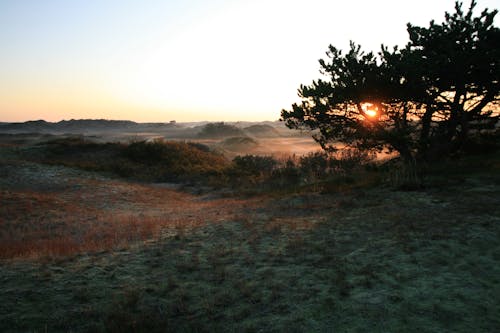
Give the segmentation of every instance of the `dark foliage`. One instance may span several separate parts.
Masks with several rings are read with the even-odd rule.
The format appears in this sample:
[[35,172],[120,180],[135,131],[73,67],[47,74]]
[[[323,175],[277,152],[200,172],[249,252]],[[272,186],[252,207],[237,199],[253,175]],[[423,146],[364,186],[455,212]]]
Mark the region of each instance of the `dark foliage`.
[[204,126],[198,136],[201,138],[213,138],[234,137],[238,137],[245,136],[245,133],[239,128],[233,125],[227,124],[223,122],[219,122],[215,123],[210,123]]
[[456,2],[454,13],[446,13],[444,23],[438,24],[432,20],[427,28],[408,25],[409,42],[404,49],[382,47],[378,55],[362,52],[361,47],[353,43],[346,54],[331,45],[327,53],[328,60],[320,60],[321,72],[328,80],[319,79],[308,86],[302,85],[298,91],[303,103],[293,105],[291,110],[282,110],[281,117],[289,128],[315,130],[314,137],[326,151],[334,150],[338,141],[359,149],[396,150],[409,164],[415,159],[433,160],[459,152],[482,131],[494,130],[499,118],[498,108],[500,99],[500,29],[492,25],[497,11],[484,10],[479,16],[473,17],[473,11],[477,3],[473,1],[465,13],[460,2]]
[[234,170],[239,174],[254,175],[254,176],[270,174],[278,164],[274,157],[268,156],[244,155],[246,156],[238,156],[233,159]]
[[[203,145],[180,142],[157,140],[152,141],[147,141],[135,142],[127,146],[123,151],[123,155],[136,164],[143,170],[147,170],[146,176],[146,180],[165,181],[170,181],[192,179],[214,175],[220,173],[226,165],[227,161],[222,155],[211,152]],[[137,165],[131,171],[136,169]]]
[[31,158],[41,158],[45,162],[53,164],[61,164],[88,170],[109,172],[122,177],[146,181],[171,181],[198,180],[204,178],[208,179],[221,173],[229,164],[225,157],[212,151],[205,145],[197,143],[190,143],[158,140],[133,142],[129,144],[115,143],[98,143],[87,141],[81,137],[72,137],[49,141],[46,145],[43,156],[39,157],[32,154]]

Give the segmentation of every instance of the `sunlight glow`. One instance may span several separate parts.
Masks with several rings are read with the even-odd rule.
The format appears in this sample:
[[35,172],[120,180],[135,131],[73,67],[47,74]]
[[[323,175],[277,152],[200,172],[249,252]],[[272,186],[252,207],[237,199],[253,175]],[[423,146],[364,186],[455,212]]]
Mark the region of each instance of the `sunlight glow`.
[[[301,101],[296,92],[300,84],[308,84],[319,76],[317,59],[324,58],[329,43],[341,49],[347,49],[351,40],[362,45],[364,51],[377,51],[381,45],[405,45],[407,39],[406,24],[426,25],[431,18],[442,18],[442,13],[450,7],[450,0],[422,0],[418,2],[387,0],[372,2],[359,0],[344,2],[321,0],[300,1],[296,0],[220,0],[208,1],[198,0],[102,1],[95,0],[45,1],[0,1],[0,121],[53,120],[89,118],[126,119],[143,122],[197,121],[277,120],[281,110]],[[361,113],[366,120],[379,118],[383,111],[368,107]],[[499,0],[481,0],[481,5],[495,8]],[[382,24],[372,24],[375,15]]]
[[363,111],[365,115],[371,118],[373,118],[378,115],[378,107],[377,107],[372,103],[366,102],[368,103],[362,103],[361,106]]

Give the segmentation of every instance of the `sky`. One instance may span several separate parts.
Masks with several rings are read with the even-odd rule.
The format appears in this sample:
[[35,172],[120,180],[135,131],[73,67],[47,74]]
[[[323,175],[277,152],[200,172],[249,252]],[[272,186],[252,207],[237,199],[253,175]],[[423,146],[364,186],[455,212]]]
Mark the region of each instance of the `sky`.
[[[279,119],[281,110],[290,108],[291,104],[298,101],[297,92],[298,87],[320,77],[318,60],[324,57],[329,44],[347,51],[350,39],[361,45],[365,51],[378,51],[381,45],[405,45],[408,41],[406,23],[427,27],[431,19],[442,22],[445,11],[453,11],[454,0],[421,0],[417,1],[387,0],[370,1],[352,0],[251,0],[146,0],[0,0],[0,121],[11,122],[42,119],[48,121],[76,119],[124,119],[143,122],[194,121],[258,121]],[[500,0],[478,0],[477,14],[484,8],[499,9]]]

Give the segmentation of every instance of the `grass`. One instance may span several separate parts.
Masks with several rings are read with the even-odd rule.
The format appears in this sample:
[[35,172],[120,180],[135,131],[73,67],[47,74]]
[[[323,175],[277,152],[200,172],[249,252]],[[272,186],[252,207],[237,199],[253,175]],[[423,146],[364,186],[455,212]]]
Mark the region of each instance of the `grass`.
[[[293,226],[299,222],[274,211],[275,216],[250,215],[248,220],[201,227],[178,238],[169,238],[138,247],[39,263],[22,261],[10,262],[2,272],[5,287],[2,297],[8,304],[21,295],[19,311],[30,309],[24,322],[15,322],[16,313],[4,317],[2,330],[8,331],[43,330],[46,325],[50,331],[232,331],[236,330],[251,331],[326,331],[333,329],[341,331],[369,330],[374,331],[495,331],[500,323],[497,318],[499,305],[492,296],[499,293],[498,266],[499,255],[498,226],[490,211],[475,217],[467,216],[467,222],[458,222],[444,208],[435,207],[425,194],[414,200],[394,192],[381,194],[387,195],[382,202],[356,210],[335,208],[321,214],[327,219],[304,226]],[[424,226],[413,220],[413,226],[407,223],[422,207],[422,202],[426,202],[425,208],[433,207],[433,212],[424,217]],[[292,204],[298,213],[309,215],[309,206]],[[54,304],[34,313],[37,304]],[[272,202],[279,208],[286,203]],[[329,197],[323,199],[333,201],[338,198]],[[438,222],[440,227],[432,228]]]
[[[6,255],[7,247],[3,247],[0,271],[0,332],[259,332],[332,332],[494,332],[500,330],[500,204],[499,155],[490,155],[450,162],[448,168],[432,166],[427,169],[424,186],[417,191],[400,191],[379,182],[386,176],[384,170],[358,171],[349,178],[331,179],[316,187],[305,184],[297,190],[261,192],[250,198],[219,198],[201,197],[144,184],[138,184],[80,172],[75,177],[65,168],[44,165],[32,172],[38,175],[37,181],[31,181],[31,190],[19,186],[25,170],[35,166],[19,163],[13,171],[5,161],[0,167],[10,178],[22,175],[19,181],[0,180],[1,198],[0,219],[1,243],[15,238],[21,243],[36,244],[35,239],[81,235],[87,232],[105,238],[113,231],[125,242],[107,246],[63,251],[59,254],[37,248],[39,255]],[[66,179],[62,187],[50,177],[51,188],[42,187],[43,169]]]
[[[200,214],[209,222],[217,223],[222,218],[229,218],[241,204],[241,200],[223,199],[199,202],[196,197],[183,193],[178,193],[171,190],[137,184],[128,184],[108,179],[86,179],[82,174],[81,178],[64,180],[65,187],[61,188],[53,185],[51,179],[47,180],[50,186],[46,188],[39,184],[30,184],[44,189],[40,191],[11,189],[0,191],[0,199],[2,206],[0,213],[0,259],[54,257],[114,250],[146,241],[157,240],[167,235],[179,235],[204,223],[199,218]],[[224,206],[231,206],[231,209],[220,209]]]

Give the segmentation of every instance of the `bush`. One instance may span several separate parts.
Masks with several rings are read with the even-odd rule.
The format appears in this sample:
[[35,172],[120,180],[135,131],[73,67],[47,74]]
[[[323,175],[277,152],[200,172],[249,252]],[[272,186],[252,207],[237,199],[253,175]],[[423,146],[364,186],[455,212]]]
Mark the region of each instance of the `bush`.
[[227,167],[228,162],[222,155],[208,151],[206,146],[197,144],[180,142],[168,141],[158,139],[153,141],[148,141],[134,142],[124,149],[123,155],[130,160],[142,166],[144,170],[138,177],[147,180],[162,181],[185,180],[199,179],[202,177],[219,174]]
[[353,148],[347,148],[341,150],[333,161],[332,167],[339,173],[347,173],[352,171],[358,168],[365,166],[370,162],[374,160],[374,155],[370,152]]
[[210,147],[204,144],[196,142],[187,142],[188,145],[204,152],[208,152],[207,153],[211,151]]
[[285,161],[283,166],[275,170],[273,174],[273,182],[278,182],[280,186],[291,185],[295,185],[299,183],[301,179],[301,175],[300,171],[295,162],[293,158],[289,158]]
[[[294,156],[280,161],[271,156],[247,155],[235,157],[231,163],[221,154],[212,151],[204,144],[189,142],[167,141],[160,139],[149,141],[137,141],[126,144],[122,143],[97,143],[88,141],[81,137],[71,137],[50,141],[43,146],[41,159],[46,163],[59,164],[87,170],[108,172],[121,177],[150,182],[194,182],[219,187],[232,186],[245,187],[257,185],[267,187],[278,186],[282,187],[320,183],[326,181],[331,177],[344,176],[350,171],[366,163],[370,156],[359,151],[347,150],[335,156],[322,152],[317,152],[299,157]],[[235,140],[240,138],[227,139]]]
[[43,162],[51,164],[57,164],[94,171],[108,172],[122,177],[145,181],[196,181],[216,175],[220,175],[230,165],[228,160],[223,155],[213,152],[204,144],[167,141],[159,139],[151,141],[138,141],[127,144],[117,143],[98,143],[86,141],[81,136],[48,141],[42,148],[43,153],[38,157],[32,154],[31,158],[38,158]]
[[270,175],[277,165],[277,161],[273,157],[269,156],[246,155],[244,156],[238,156],[233,159],[233,169],[236,173],[244,175],[262,176],[266,175]]
[[123,145],[119,143],[98,143],[87,140],[82,136],[71,136],[59,138],[40,144],[36,150],[30,150],[25,153],[29,153],[28,159],[39,160],[48,164],[58,164],[82,169],[92,171],[111,171],[119,158]]
[[172,152],[169,148],[163,141],[159,140],[155,140],[151,142],[145,141],[134,142],[127,146],[123,152],[124,156],[133,161],[143,164],[149,164],[149,165],[168,162],[171,158]]
[[464,144],[461,151],[467,155],[475,155],[490,154],[500,150],[500,128],[495,131],[486,131],[470,138]]
[[331,171],[331,157],[327,153],[323,152],[314,152],[304,156],[300,157],[299,162],[300,171],[302,175],[306,181],[310,181],[320,179],[326,177]]

